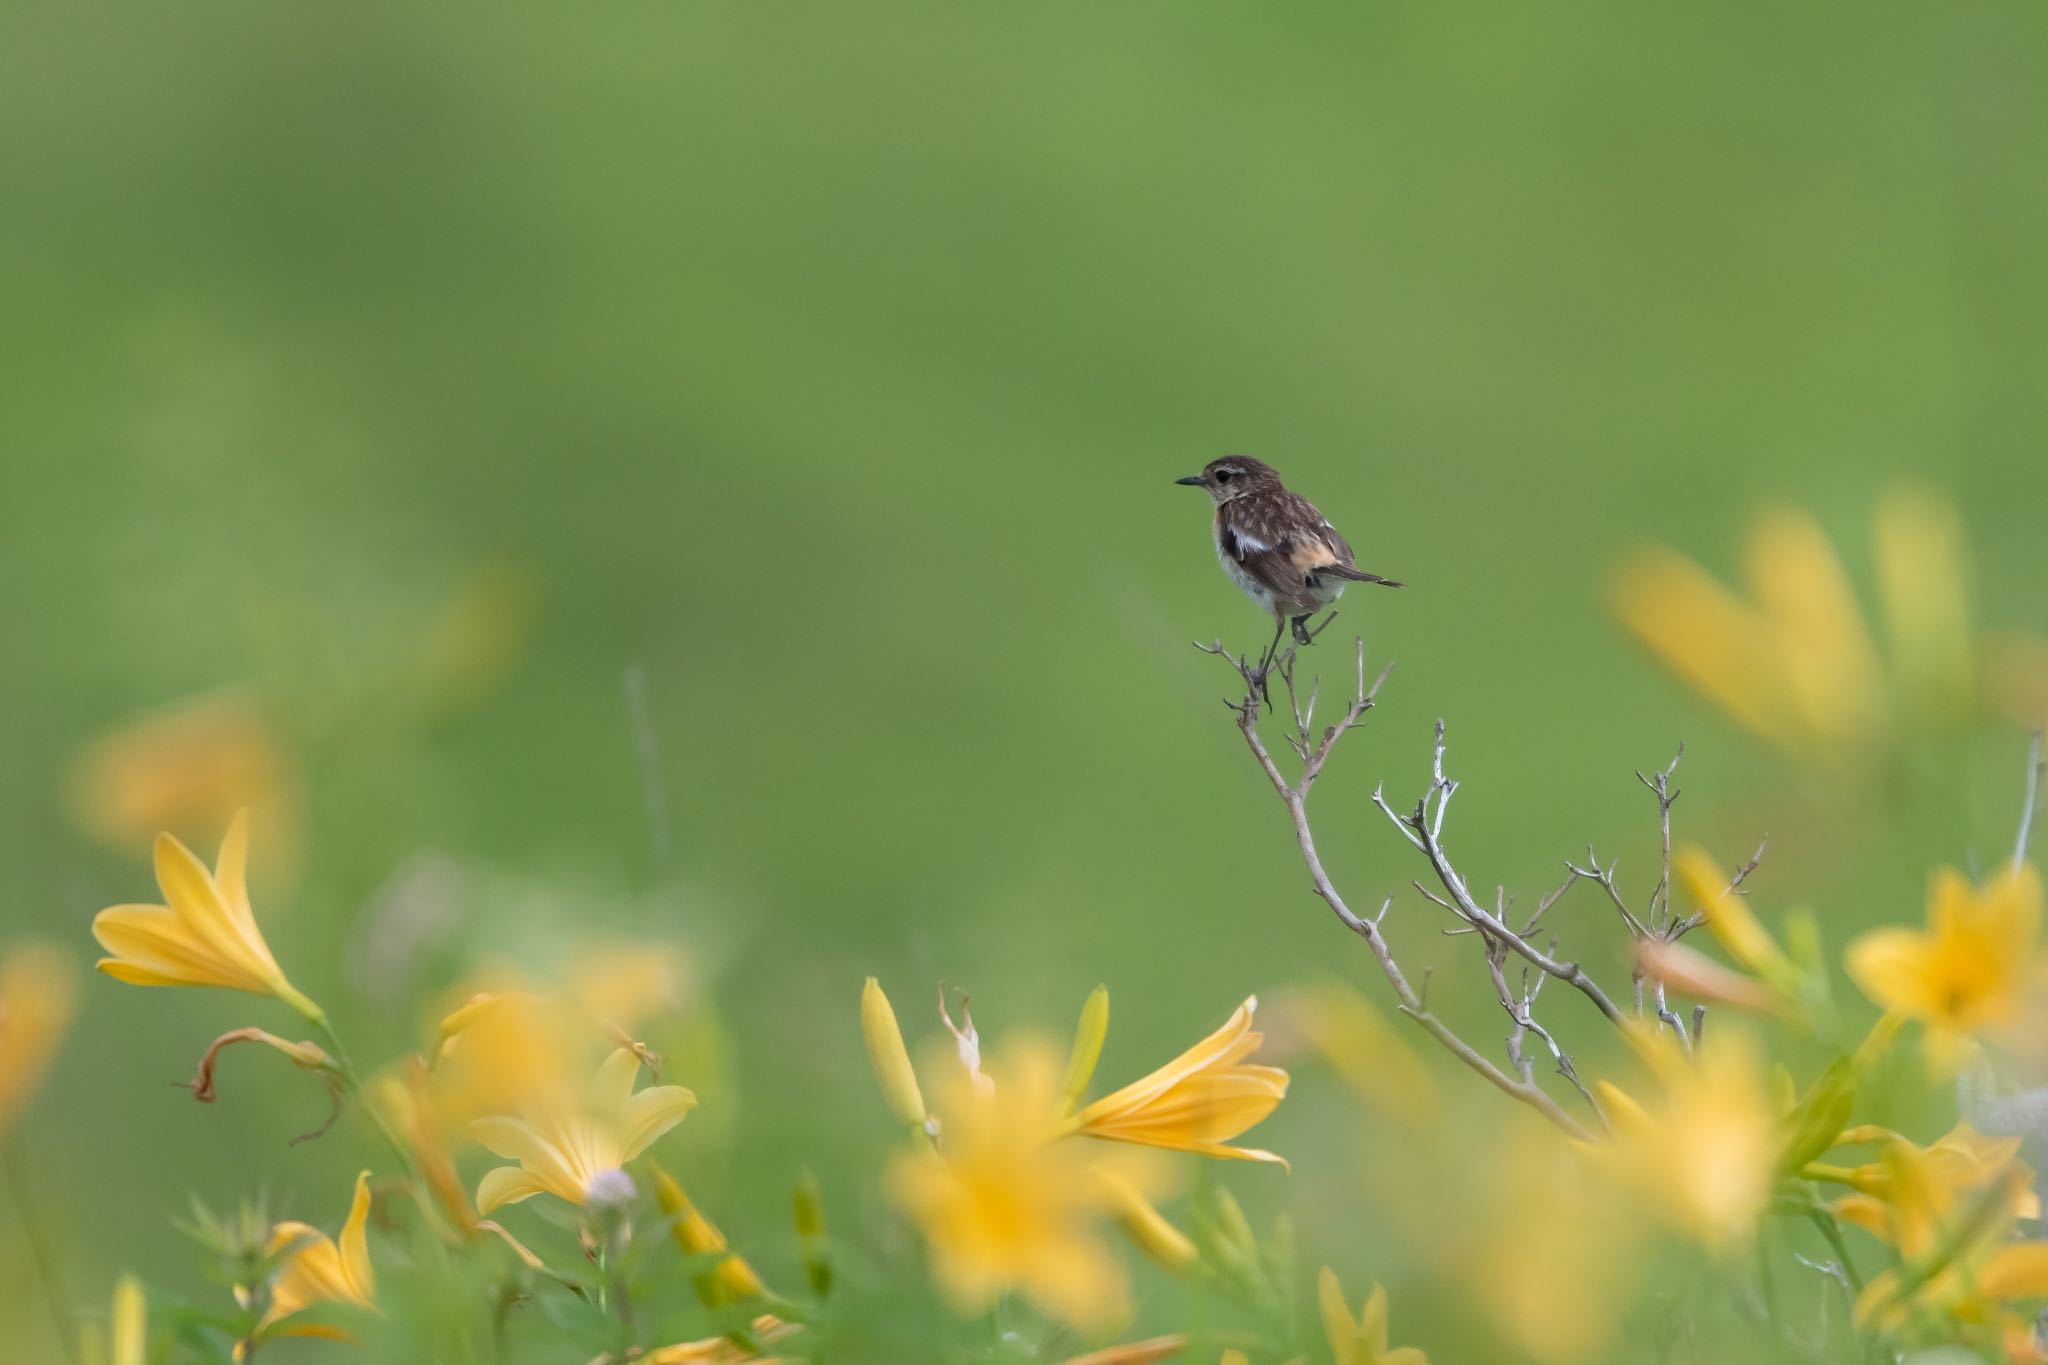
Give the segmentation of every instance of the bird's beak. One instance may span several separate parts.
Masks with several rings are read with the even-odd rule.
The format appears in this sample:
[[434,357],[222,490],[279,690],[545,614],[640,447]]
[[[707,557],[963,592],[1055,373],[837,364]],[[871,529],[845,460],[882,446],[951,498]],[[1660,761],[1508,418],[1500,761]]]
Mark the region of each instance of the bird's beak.
[[1202,486],[1206,481],[1202,475],[1194,475],[1178,478],[1174,482],[1179,485]]

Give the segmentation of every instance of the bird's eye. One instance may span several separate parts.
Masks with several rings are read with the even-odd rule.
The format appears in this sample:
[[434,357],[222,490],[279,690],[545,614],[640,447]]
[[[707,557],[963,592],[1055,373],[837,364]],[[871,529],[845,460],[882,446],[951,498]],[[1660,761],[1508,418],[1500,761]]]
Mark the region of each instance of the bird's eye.
[[1216,483],[1226,483],[1233,477],[1234,471],[1230,469],[1226,468],[1217,471],[1214,477]]

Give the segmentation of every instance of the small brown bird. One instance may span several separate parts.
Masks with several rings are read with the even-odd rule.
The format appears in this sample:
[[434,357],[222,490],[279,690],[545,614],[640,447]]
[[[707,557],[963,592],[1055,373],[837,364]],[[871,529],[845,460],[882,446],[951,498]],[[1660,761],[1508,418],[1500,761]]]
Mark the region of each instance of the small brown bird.
[[1310,501],[1287,489],[1274,469],[1248,456],[1230,455],[1210,462],[1201,474],[1177,479],[1178,484],[1205,487],[1216,504],[1213,531],[1218,556],[1228,577],[1276,620],[1275,637],[1265,656],[1270,659],[1289,623],[1298,644],[1311,643],[1304,623],[1318,611],[1334,602],[1351,582],[1400,587],[1404,584],[1356,569],[1350,545]]

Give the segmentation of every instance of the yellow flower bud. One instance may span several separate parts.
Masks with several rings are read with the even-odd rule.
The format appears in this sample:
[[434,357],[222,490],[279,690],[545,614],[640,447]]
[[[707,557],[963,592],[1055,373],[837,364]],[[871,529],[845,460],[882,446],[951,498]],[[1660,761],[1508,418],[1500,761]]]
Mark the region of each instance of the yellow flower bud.
[[890,1002],[874,977],[868,977],[864,985],[861,1003],[862,1028],[872,1068],[890,1112],[906,1125],[924,1132],[928,1114]]
[[[711,1255],[727,1251],[726,1236],[696,1208],[676,1181],[658,1166],[654,1166],[657,1202],[670,1221],[674,1239],[686,1255]],[[767,1293],[764,1284],[743,1257],[727,1254],[717,1261],[712,1271],[697,1277],[696,1283],[701,1298],[712,1305],[759,1297]]]
[[1192,1240],[1169,1222],[1134,1185],[1117,1173],[1098,1166],[1095,1172],[1111,1215],[1136,1246],[1164,1269],[1177,1275],[1184,1274],[1199,1262],[1199,1252]]
[[1061,1092],[1061,1113],[1070,1113],[1088,1087],[1104,1043],[1109,1017],[1109,996],[1105,986],[1097,985],[1084,1003]]

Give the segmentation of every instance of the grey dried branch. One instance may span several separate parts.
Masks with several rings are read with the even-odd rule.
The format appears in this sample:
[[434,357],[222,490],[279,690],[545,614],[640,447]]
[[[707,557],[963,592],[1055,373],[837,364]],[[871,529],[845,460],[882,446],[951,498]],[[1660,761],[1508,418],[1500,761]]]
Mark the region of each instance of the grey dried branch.
[[[1628,906],[1618,886],[1616,878],[1618,860],[1602,868],[1593,847],[1589,845],[1587,851],[1587,867],[1581,867],[1567,860],[1566,865],[1574,880],[1585,880],[1593,882],[1604,890],[1634,939],[1652,937],[1652,930]],[[1573,883],[1568,880],[1567,887]]]
[[1275,667],[1290,689],[1298,647],[1288,649],[1274,664],[1262,669],[1214,644],[1194,646],[1227,661],[1245,684],[1246,693],[1240,702],[1225,702],[1236,714],[1238,727],[1251,753],[1288,813],[1299,853],[1310,874],[1312,889],[1346,928],[1364,940],[1395,994],[1400,1012],[1421,1027],[1451,1054],[1505,1094],[1534,1109],[1575,1139],[1590,1140],[1591,1134],[1533,1080],[1509,1075],[1469,1044],[1429,1008],[1427,994],[1432,969],[1425,969],[1420,991],[1408,981],[1380,925],[1391,905],[1390,897],[1373,918],[1363,918],[1350,909],[1322,863],[1306,808],[1310,788],[1340,739],[1373,707],[1377,693],[1393,668],[1391,662],[1369,685],[1366,680],[1363,641],[1356,641],[1355,690],[1341,717],[1312,739],[1307,712],[1290,709],[1303,768],[1293,783],[1285,777],[1260,733],[1259,718],[1267,678]]
[[1579,962],[1561,961],[1537,948],[1477,902],[1441,843],[1444,810],[1459,784],[1444,775],[1445,723],[1437,721],[1432,782],[1410,814],[1396,814],[1378,789],[1374,792],[1374,802],[1419,851],[1423,853],[1458,914],[1489,937],[1498,940],[1540,970],[1573,986],[1588,998],[1609,1019],[1619,1025],[1625,1016]]
[[1661,931],[1670,921],[1672,849],[1670,811],[1679,794],[1669,786],[1671,778],[1686,752],[1682,742],[1670,764],[1653,775],[1636,772],[1637,779],[1653,793],[1658,802],[1661,840],[1661,869],[1659,881],[1653,890],[1647,907],[1649,923]]

